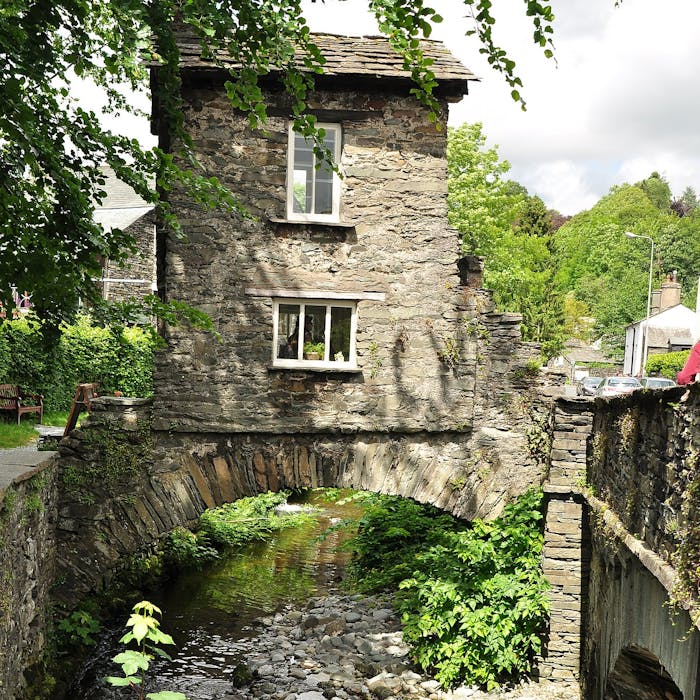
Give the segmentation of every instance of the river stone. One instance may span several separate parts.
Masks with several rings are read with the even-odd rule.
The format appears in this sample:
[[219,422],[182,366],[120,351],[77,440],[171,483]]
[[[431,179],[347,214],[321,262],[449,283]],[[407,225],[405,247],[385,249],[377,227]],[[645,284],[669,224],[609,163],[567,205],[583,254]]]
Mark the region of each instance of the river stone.
[[321,692],[315,691],[308,691],[297,694],[296,700],[326,700],[325,696]]
[[309,614],[302,622],[302,629],[309,629],[315,627],[319,624],[319,618],[313,614]]
[[275,670],[271,664],[264,664],[255,670],[255,674],[260,677],[270,676],[275,675]]

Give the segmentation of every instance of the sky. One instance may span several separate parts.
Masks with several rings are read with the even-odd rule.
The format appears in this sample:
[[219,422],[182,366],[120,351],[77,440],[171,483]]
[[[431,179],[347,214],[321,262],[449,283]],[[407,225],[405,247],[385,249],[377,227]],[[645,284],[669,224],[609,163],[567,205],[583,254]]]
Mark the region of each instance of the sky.
[[[450,110],[450,125],[480,121],[489,147],[496,146],[500,157],[511,164],[510,177],[525,186],[531,194],[540,196],[548,206],[570,216],[591,207],[615,185],[638,182],[656,170],[667,178],[675,197],[690,185],[700,194],[700,92],[697,71],[700,64],[700,1],[694,0],[624,0],[618,8],[613,0],[551,0],[556,17],[554,41],[556,61],[547,58],[532,42],[532,29],[525,14],[525,0],[494,0],[494,39],[516,62],[516,70],[524,82],[525,113],[510,97],[510,89],[503,78],[489,67],[475,38],[464,36],[470,25],[464,4],[458,0],[426,0],[426,4],[438,10],[446,20],[435,28],[432,38],[441,40],[481,81],[470,83],[470,94]],[[312,30],[357,35],[379,33],[365,0],[302,0],[305,15]],[[131,135],[140,130],[136,123],[125,130]]]
[[[458,0],[426,0],[426,4],[437,9],[445,19],[430,37],[440,40],[482,80],[470,84],[470,94],[450,111],[450,125],[480,121],[489,146],[497,146],[500,157],[511,163],[510,177],[525,186],[531,194],[540,196],[548,206],[570,215],[593,206],[613,185],[637,182],[656,170],[667,178],[676,197],[689,185],[700,191],[700,99],[697,70],[700,65],[700,2],[696,0],[626,0],[617,8],[613,0],[554,0],[556,62],[545,58],[540,47],[534,47],[523,0],[495,0],[494,40],[507,50],[524,82],[525,113],[510,97],[510,88],[479,53],[477,40],[464,35],[469,26],[464,5]],[[312,30],[349,34],[377,33],[376,25],[368,12],[365,0],[329,0],[314,3],[304,0],[305,14]]]

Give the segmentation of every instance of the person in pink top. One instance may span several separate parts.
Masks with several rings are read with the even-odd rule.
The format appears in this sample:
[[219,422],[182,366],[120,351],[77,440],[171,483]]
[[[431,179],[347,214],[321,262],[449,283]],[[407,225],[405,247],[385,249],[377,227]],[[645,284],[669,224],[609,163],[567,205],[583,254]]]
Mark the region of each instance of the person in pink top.
[[698,373],[700,373],[700,341],[697,341],[691,350],[690,354],[684,365],[683,369],[677,374],[677,383],[680,385],[686,385],[694,382]]

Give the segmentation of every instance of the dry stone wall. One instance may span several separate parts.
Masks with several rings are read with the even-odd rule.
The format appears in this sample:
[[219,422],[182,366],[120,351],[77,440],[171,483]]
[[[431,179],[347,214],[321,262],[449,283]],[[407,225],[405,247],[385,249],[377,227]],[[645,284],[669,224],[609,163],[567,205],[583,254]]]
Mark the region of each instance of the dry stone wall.
[[625,529],[671,563],[680,538],[687,529],[692,501],[689,496],[697,491],[698,457],[700,450],[700,393],[695,385],[685,402],[679,402],[685,388],[640,392],[599,403],[595,411],[594,434],[589,447],[587,480],[596,495],[616,513]]
[[50,463],[41,466],[16,479],[4,492],[0,491],[0,606],[0,697],[8,699],[19,696],[26,683],[25,670],[40,662],[44,646],[49,607],[49,592],[54,583],[56,483],[54,466]]

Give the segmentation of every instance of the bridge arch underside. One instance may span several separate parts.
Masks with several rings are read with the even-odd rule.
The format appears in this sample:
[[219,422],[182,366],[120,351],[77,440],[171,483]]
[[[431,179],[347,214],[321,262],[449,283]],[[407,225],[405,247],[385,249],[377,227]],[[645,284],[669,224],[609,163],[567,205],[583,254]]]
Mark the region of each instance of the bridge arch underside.
[[[58,577],[64,582],[57,590],[57,599],[67,603],[105,585],[127,556],[143,549],[178,526],[192,526],[206,509],[262,492],[317,487],[345,487],[403,496],[434,505],[461,518],[495,517],[509,501],[532,485],[541,484],[541,468],[523,461],[524,446],[520,444],[506,446],[477,440],[467,433],[390,435],[381,433],[344,435],[178,434],[156,434],[153,461],[138,483],[131,483],[127,497],[97,497],[94,505],[87,507],[79,503],[60,503]],[[520,454],[520,468],[510,458],[511,452]]]
[[585,634],[584,677],[592,686],[584,689],[584,696],[596,700],[691,700],[697,698],[699,635],[686,612],[671,613],[667,591],[645,566],[622,545],[613,553],[610,544],[594,534],[590,581],[590,605]]
[[668,672],[661,664],[658,658],[651,651],[634,645],[622,650],[608,679],[605,694],[606,700],[683,700],[683,695],[678,687]]
[[[409,434],[359,433],[348,435],[292,435],[246,434],[221,436],[183,435],[160,442],[167,458],[157,459],[154,468],[156,478],[172,478],[189,483],[196,491],[191,499],[210,507],[266,491],[323,487],[345,487],[412,498],[466,519],[496,517],[512,497],[521,493],[531,485],[539,485],[543,477],[540,469],[522,458],[525,445],[492,444],[464,433],[421,433]],[[514,468],[514,453],[519,457],[518,468]]]

